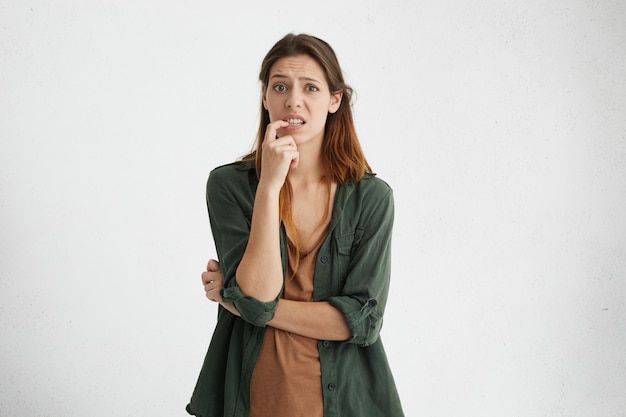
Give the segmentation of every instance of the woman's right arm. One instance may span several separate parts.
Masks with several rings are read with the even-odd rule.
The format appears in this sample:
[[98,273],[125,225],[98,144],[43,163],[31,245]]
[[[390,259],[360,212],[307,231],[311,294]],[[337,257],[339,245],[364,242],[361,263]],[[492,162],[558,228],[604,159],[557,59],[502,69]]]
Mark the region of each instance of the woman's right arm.
[[298,152],[294,141],[289,135],[276,139],[276,130],[287,125],[283,120],[268,124],[262,151],[262,166],[261,175],[255,198],[249,238],[245,251],[236,273],[236,281],[242,293],[246,296],[253,297],[263,302],[270,302],[276,300],[282,290],[284,274],[280,249],[280,224],[279,195],[289,170],[297,164]]
[[[217,168],[211,171],[207,183],[207,205],[212,233],[220,265],[220,269],[223,274],[223,283],[218,290],[220,299],[227,303],[232,303],[240,314],[242,319],[256,326],[265,326],[273,318],[277,305],[277,301],[264,302],[254,297],[242,292],[237,279],[237,270],[246,251],[251,231],[252,215],[254,207],[254,195],[255,189],[250,185],[251,176],[255,174],[250,171],[250,167],[239,169],[239,163],[232,166],[226,166]],[[205,290],[211,290],[206,285],[212,280],[209,273],[210,266],[202,277],[205,285]],[[216,295],[206,294],[211,298],[217,299]]]
[[237,269],[236,280],[243,294],[257,299],[264,302],[269,302],[275,300],[282,290],[283,278],[282,262],[280,250],[280,238],[278,196],[280,191],[259,185],[256,192],[249,239],[242,259]]

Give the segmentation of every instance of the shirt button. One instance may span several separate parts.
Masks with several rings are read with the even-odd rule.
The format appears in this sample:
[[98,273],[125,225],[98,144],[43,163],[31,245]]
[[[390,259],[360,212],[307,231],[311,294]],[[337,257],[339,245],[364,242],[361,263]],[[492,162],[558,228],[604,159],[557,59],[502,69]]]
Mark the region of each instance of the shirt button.
[[377,301],[374,299],[370,299],[368,302],[368,306],[371,308],[373,308],[377,306]]
[[326,256],[322,256],[320,259],[323,264],[324,262],[324,264],[328,262],[328,257]]
[[322,343],[323,347],[328,347],[330,346],[330,342],[328,340],[324,340]]
[[328,390],[332,391],[335,390],[336,386],[334,383],[329,383],[328,386]]

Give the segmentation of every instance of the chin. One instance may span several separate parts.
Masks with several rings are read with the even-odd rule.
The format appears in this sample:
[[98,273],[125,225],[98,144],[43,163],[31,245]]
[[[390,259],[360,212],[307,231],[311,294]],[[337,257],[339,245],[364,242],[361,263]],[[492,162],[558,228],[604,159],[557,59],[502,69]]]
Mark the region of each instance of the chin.
[[292,136],[297,146],[298,145],[299,146],[313,142],[313,138],[306,136],[298,135],[294,135]]

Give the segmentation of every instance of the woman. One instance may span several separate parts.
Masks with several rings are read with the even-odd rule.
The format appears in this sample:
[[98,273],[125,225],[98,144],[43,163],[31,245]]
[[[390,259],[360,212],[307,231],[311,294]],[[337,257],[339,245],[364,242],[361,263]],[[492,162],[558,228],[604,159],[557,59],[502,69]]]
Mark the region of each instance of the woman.
[[207,298],[220,303],[218,322],[187,412],[200,417],[227,416],[272,417],[395,417],[404,416],[379,335],[390,280],[390,248],[393,218],[393,199],[390,187],[372,174],[355,134],[350,104],[352,90],[345,83],[335,53],[326,42],[308,35],[289,35],[280,40],[265,57],[260,74],[262,89],[261,117],[255,151],[237,162],[213,169],[207,182],[207,204],[219,262],[211,260],[202,276]]

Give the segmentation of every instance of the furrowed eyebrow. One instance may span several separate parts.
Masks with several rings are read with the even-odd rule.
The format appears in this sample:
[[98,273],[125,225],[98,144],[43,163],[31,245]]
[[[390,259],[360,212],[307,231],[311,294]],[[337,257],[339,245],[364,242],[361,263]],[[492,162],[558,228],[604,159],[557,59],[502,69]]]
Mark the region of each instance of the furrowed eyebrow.
[[[313,78],[307,77],[300,77],[299,80],[303,80],[318,83],[322,83],[318,80]],[[286,79],[290,78],[285,75],[279,74],[275,74],[271,76],[270,79],[278,78],[282,79]]]

